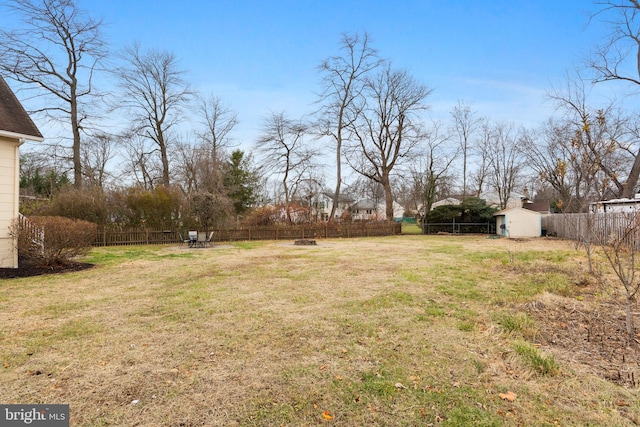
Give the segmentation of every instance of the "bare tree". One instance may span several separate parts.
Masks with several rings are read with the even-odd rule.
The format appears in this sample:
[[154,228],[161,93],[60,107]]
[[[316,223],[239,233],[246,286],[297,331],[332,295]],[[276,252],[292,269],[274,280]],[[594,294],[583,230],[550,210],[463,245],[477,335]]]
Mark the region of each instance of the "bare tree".
[[357,118],[360,112],[358,106],[354,101],[360,96],[364,84],[365,76],[381,64],[381,60],[377,56],[376,51],[370,47],[369,35],[365,33],[361,38],[358,34],[354,36],[343,34],[341,44],[343,55],[331,57],[322,62],[319,69],[323,75],[322,84],[322,91],[319,102],[323,104],[319,112],[320,116],[318,125],[321,135],[331,137],[335,143],[336,169],[336,185],[333,198],[334,202],[329,217],[329,221],[333,221],[339,200],[342,181],[342,152],[343,142],[350,126]]
[[480,134],[475,145],[474,155],[476,166],[475,172],[471,173],[470,176],[475,188],[474,193],[476,197],[479,197],[483,192],[487,183],[489,172],[489,155],[492,149],[492,131],[491,124],[485,119],[481,119],[479,124],[480,130]]
[[125,146],[127,163],[123,168],[123,172],[129,178],[134,180],[135,185],[147,190],[153,189],[158,183],[158,178],[161,174],[162,167],[157,156],[154,156],[155,148],[149,146],[147,139],[140,135],[132,133],[121,137]]
[[388,65],[375,76],[367,79],[363,94],[362,114],[350,127],[357,142],[350,150],[349,164],[358,173],[382,185],[385,195],[386,218],[390,221],[393,217],[393,201],[391,175],[394,167],[407,160],[421,141],[422,133],[419,113],[427,108],[424,102],[431,92],[429,88],[413,79],[407,72],[394,70]]
[[221,149],[230,147],[231,143],[229,136],[238,122],[238,118],[237,113],[228,106],[217,96],[211,94],[208,98],[200,99],[198,108],[204,129],[198,134],[202,141],[210,150],[211,159],[214,164],[220,163],[218,157]]
[[556,103],[560,112],[572,131],[567,148],[582,166],[583,193],[599,199],[615,197],[625,197],[627,187],[624,178],[634,162],[635,153],[634,141],[630,140],[629,125],[632,121],[622,113],[613,100],[606,105],[599,108],[590,107],[588,101],[588,95],[582,80],[578,78],[568,81],[566,89],[562,91],[555,91],[550,96]]
[[262,136],[258,140],[256,144],[256,150],[261,157],[264,170],[279,175],[281,187],[284,195],[284,201],[285,213],[287,222],[292,223],[291,210],[291,202],[296,189],[300,182],[305,178],[305,174],[313,168],[312,159],[314,155],[304,144],[304,137],[308,131],[308,126],[301,122],[294,121],[286,117],[284,113],[272,113],[265,123]]
[[116,156],[115,147],[114,136],[106,134],[101,131],[92,135],[85,143],[82,151],[83,169],[84,176],[91,186],[103,190],[110,173],[107,167],[108,163]]
[[[589,62],[590,67],[596,72],[595,82],[615,81],[627,83],[637,87],[640,86],[640,2],[636,0],[627,1],[600,1],[596,3],[603,7],[596,15],[612,17],[607,20],[611,28],[611,32],[607,40],[595,50]],[[636,144],[632,147],[629,147],[634,159],[622,188],[621,197],[628,198],[633,196],[640,176],[640,145]]]
[[521,152],[518,146],[519,141],[519,137],[513,129],[512,125],[504,123],[499,123],[492,126],[492,144],[488,156],[488,160],[490,167],[490,173],[489,178],[492,185],[498,196],[500,205],[500,209],[505,209],[511,194],[514,190],[518,182],[522,170],[523,164]]
[[589,194],[590,182],[587,173],[589,169],[589,165],[584,163],[587,158],[576,151],[572,141],[574,134],[571,124],[564,120],[556,120],[550,119],[537,130],[530,130],[524,133],[523,138],[524,154],[530,167],[534,170],[541,181],[549,185],[555,190],[557,207],[566,213],[583,211],[591,200]]
[[0,30],[0,70],[7,76],[25,85],[39,95],[45,95],[45,99],[37,111],[46,113],[49,117],[69,124],[72,136],[72,158],[74,174],[74,185],[78,188],[82,187],[81,133],[96,95],[93,85],[94,72],[107,53],[100,31],[103,21],[93,19],[78,7],[73,0],[10,0],[9,9],[20,16],[22,24],[18,30]]
[[415,157],[415,161],[414,165],[411,169],[411,175],[416,186],[420,192],[420,202],[422,206],[422,212],[423,218],[430,211],[438,195],[438,191],[446,178],[452,164],[456,158],[462,147],[452,150],[449,144],[451,136],[442,130],[443,126],[442,122],[432,122],[429,130],[423,137],[424,141],[422,149]]
[[468,162],[472,148],[472,135],[477,129],[481,122],[469,105],[459,101],[451,113],[454,123],[454,129],[458,137],[458,141],[462,158],[463,169],[462,174],[462,196],[467,197],[467,174]]
[[[634,322],[632,308],[636,301],[636,296],[640,290],[640,280],[638,280],[638,265],[637,261],[640,238],[640,215],[636,212],[617,214],[615,218],[618,225],[606,238],[600,240],[602,250],[614,271],[619,282],[624,287],[626,322],[626,329],[629,345],[636,345]],[[603,226],[596,221],[595,232]],[[607,218],[610,223],[613,218]]]
[[170,185],[169,147],[172,143],[171,136],[171,129],[180,122],[182,109],[191,97],[190,89],[183,78],[184,72],[178,66],[178,61],[171,52],[151,50],[145,52],[141,51],[140,45],[136,43],[124,50],[120,57],[125,61],[124,66],[116,71],[121,90],[121,105],[129,111],[132,124],[132,131],[152,141],[159,156],[162,169],[161,183],[166,186]]

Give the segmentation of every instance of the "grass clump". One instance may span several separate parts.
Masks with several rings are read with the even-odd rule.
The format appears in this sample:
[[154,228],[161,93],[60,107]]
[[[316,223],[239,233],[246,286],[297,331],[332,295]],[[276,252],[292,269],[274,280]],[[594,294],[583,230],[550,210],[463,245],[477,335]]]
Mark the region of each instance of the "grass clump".
[[506,333],[510,334],[514,334],[532,342],[536,337],[538,335],[539,329],[534,319],[531,318],[528,314],[521,312],[516,312],[514,313],[503,313],[497,316],[497,322]]
[[554,376],[560,373],[560,367],[553,356],[543,354],[540,350],[530,343],[518,339],[513,345],[515,353],[520,356],[527,366],[537,373],[544,376]]

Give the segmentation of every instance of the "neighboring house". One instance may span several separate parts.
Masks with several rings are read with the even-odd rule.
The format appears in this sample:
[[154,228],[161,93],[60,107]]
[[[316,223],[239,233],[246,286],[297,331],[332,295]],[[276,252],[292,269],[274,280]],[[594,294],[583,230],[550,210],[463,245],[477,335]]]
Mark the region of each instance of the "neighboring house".
[[524,208],[535,212],[539,212],[540,214],[545,215],[551,214],[550,202],[532,202],[524,199],[522,206]]
[[10,228],[12,221],[19,216],[19,183],[20,179],[19,158],[19,146],[27,140],[42,142],[43,138],[40,132],[3,78],[0,75],[0,268],[18,268],[18,256],[15,239],[10,236]]
[[615,199],[604,201],[595,202],[590,204],[589,208],[590,212],[595,213],[618,212],[640,212],[640,195],[636,195],[636,197],[632,199]]
[[449,198],[442,199],[437,201],[432,204],[431,209],[432,210],[439,206],[460,205],[461,203],[462,198],[460,197],[447,197]]
[[[331,212],[334,202],[334,193],[324,192],[320,195],[319,208],[321,215],[321,219],[327,221]],[[351,195],[347,194],[341,193],[336,208],[335,215],[335,219],[340,219],[344,213],[349,211],[350,206],[354,203],[354,199]]]
[[[519,207],[523,207],[523,205],[527,200],[526,196],[512,192],[509,197],[506,208]],[[478,198],[485,200],[486,204],[490,206],[499,207],[500,203],[498,193],[494,192],[484,192],[479,195]],[[431,209],[441,206],[454,205],[460,205],[463,198],[462,196],[451,196],[434,202]],[[473,197],[472,195],[467,197]]]
[[[350,209],[352,220],[367,221],[382,221],[387,220],[386,213],[386,206],[384,201],[377,204],[373,201],[368,199],[361,199],[351,206]],[[404,213],[404,207],[393,201],[393,216],[390,220],[403,218]]]
[[[507,201],[505,209],[516,207],[521,208],[523,205],[523,201],[527,199],[525,195],[520,194],[511,192]],[[497,192],[490,191],[482,193],[478,196],[480,199],[484,199],[489,206],[493,206],[500,207],[500,200],[499,196]]]
[[535,237],[540,237],[542,233],[542,215],[538,212],[518,207],[515,207],[502,210],[494,214],[496,221],[496,233],[504,237],[514,238]]

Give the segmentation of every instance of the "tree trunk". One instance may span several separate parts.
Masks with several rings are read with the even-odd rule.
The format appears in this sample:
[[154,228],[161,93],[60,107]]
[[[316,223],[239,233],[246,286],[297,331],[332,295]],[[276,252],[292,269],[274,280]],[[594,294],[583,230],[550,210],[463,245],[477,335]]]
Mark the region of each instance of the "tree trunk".
[[636,156],[632,167],[630,172],[626,183],[625,183],[621,197],[624,198],[634,198],[635,188],[638,182],[640,175],[640,151]]
[[336,152],[336,185],[334,194],[334,198],[330,215],[327,222],[332,222],[334,219],[338,203],[339,203],[341,183],[341,141],[338,141]]
[[386,217],[386,221],[393,221],[394,217],[393,216],[394,213],[393,208],[393,200],[390,182],[388,176],[385,176],[382,183],[383,185],[385,195]]
[[627,291],[626,300],[626,305],[625,309],[626,313],[626,328],[628,336],[629,341],[629,345],[635,345],[634,334],[634,325],[632,312],[631,308],[632,298]]
[[81,189],[83,182],[81,156],[81,145],[80,126],[78,118],[78,111],[77,98],[75,92],[75,85],[71,86],[70,118],[73,138],[73,145],[72,149],[73,153],[74,185],[75,189]]

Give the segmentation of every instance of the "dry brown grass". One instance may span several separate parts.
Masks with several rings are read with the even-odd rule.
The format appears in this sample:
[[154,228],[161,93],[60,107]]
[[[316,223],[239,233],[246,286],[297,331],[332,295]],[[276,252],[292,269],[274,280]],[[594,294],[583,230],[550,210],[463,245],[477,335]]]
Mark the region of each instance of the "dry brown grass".
[[[606,382],[571,361],[558,360],[560,371],[557,375],[541,375],[514,352],[514,342],[523,338],[517,331],[506,332],[498,319],[548,291],[572,300],[575,277],[584,274],[578,265],[585,257],[565,242],[549,239],[514,241],[482,237],[398,236],[381,238],[319,241],[318,247],[269,242],[229,245],[193,250],[177,247],[99,248],[91,256],[98,267],[70,274],[1,281],[0,299],[0,403],[69,403],[74,426],[317,425],[629,425],[639,416],[638,391]],[[518,395],[513,403],[499,396],[509,390]],[[541,345],[540,354],[553,357],[553,349]]]

